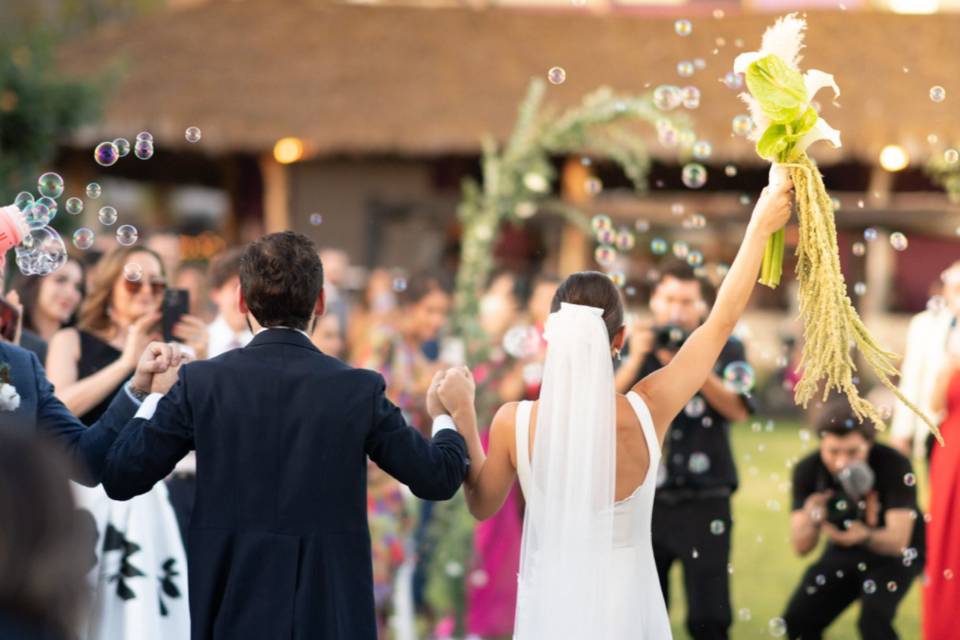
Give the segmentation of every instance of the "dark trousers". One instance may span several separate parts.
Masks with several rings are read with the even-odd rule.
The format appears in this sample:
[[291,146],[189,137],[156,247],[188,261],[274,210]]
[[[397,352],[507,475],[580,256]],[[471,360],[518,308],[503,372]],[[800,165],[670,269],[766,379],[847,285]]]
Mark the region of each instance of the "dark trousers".
[[909,567],[904,565],[900,557],[885,557],[854,550],[844,550],[828,547],[821,557],[805,571],[803,578],[789,601],[784,617],[787,624],[789,639],[819,640],[824,631],[846,608],[859,599],[862,605],[858,625],[860,636],[866,640],[896,640],[898,636],[892,625],[897,607],[909,590],[912,582],[922,569],[924,560],[917,558]]
[[179,474],[170,477],[166,482],[170,502],[175,513],[185,550],[187,548],[190,522],[195,503],[196,481],[196,476],[192,474]]
[[[687,603],[686,627],[693,640],[726,640],[732,621],[728,567],[731,544],[731,509],[729,497],[685,500],[674,504],[658,499],[654,504],[652,524],[652,536],[654,555],[662,591],[669,609],[669,572],[674,562],[678,561],[682,564],[684,587]],[[723,523],[722,532],[718,534],[719,527],[711,524],[718,520]]]

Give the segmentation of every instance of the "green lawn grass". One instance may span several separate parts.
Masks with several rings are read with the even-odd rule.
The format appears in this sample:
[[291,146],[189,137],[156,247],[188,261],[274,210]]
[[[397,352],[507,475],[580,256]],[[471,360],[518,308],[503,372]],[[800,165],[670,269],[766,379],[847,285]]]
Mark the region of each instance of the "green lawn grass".
[[[740,488],[733,500],[733,518],[732,586],[734,621],[731,636],[734,640],[769,638],[768,625],[771,619],[780,616],[806,565],[819,556],[819,550],[804,559],[798,558],[792,551],[787,540],[790,503],[789,484],[792,472],[787,463],[814,451],[817,437],[801,438],[802,424],[787,421],[774,423],[772,432],[764,425],[757,433],[750,423],[734,425],[733,430],[734,449],[740,477]],[[895,621],[902,640],[920,639],[920,581],[914,581],[909,593],[901,604]],[[671,581],[671,617],[675,639],[681,640],[689,637],[684,626],[685,606],[679,565],[675,566]],[[855,640],[859,638],[856,625],[860,605],[855,605],[833,624],[824,637],[830,640]],[[926,495],[926,468],[916,470],[922,497]],[[740,610],[749,610],[749,620],[741,619]]]

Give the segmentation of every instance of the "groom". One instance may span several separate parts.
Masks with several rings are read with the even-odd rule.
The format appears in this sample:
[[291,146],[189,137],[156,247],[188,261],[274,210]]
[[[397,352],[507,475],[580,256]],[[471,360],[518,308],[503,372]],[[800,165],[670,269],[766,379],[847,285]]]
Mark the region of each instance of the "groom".
[[[433,438],[429,441],[407,425],[399,409],[386,399],[384,379],[374,371],[352,368],[314,348],[306,331],[325,307],[322,265],[313,242],[301,234],[283,231],[253,242],[243,254],[240,270],[240,309],[250,320],[255,337],[248,346],[213,359],[189,364],[180,369],[179,380],[167,396],[151,395],[109,452],[103,484],[110,497],[124,500],[145,492],[167,475],[187,452],[197,450],[197,490],[188,547],[192,639],[260,639],[375,640],[376,632],[366,494],[367,456],[425,500],[451,499],[463,482],[468,464],[466,443],[440,405],[433,385],[427,408],[435,419]],[[443,391],[448,405],[472,403],[472,384],[466,376],[451,376]]]

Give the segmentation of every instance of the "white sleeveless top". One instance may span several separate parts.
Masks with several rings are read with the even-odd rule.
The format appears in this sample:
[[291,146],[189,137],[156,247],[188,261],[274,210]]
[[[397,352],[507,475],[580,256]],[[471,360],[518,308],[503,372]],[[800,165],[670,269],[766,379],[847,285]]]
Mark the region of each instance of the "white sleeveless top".
[[[617,601],[613,603],[615,634],[608,640],[668,640],[672,637],[669,619],[658,577],[652,549],[651,523],[657,472],[661,456],[660,446],[649,410],[639,395],[631,391],[626,396],[639,419],[651,460],[644,480],[629,497],[614,503],[614,546],[612,576],[617,583],[611,591],[617,594]],[[521,488],[528,503],[537,497],[532,485],[532,472],[530,450],[530,419],[533,401],[519,402],[516,417],[516,429],[517,471]],[[518,596],[518,608],[524,605],[524,584],[520,582]]]

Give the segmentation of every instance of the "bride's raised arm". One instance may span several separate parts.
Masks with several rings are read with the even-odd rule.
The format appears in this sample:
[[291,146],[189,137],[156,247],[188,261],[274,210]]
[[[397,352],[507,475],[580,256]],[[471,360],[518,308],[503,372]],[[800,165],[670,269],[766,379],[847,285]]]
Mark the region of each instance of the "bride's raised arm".
[[758,200],[736,257],[722,283],[712,310],[704,324],[694,331],[678,352],[667,365],[639,381],[632,389],[643,397],[651,413],[661,445],[673,419],[704,383],[746,306],[757,280],[767,240],[776,231],[785,225],[790,216],[792,182],[786,181],[766,187]]

